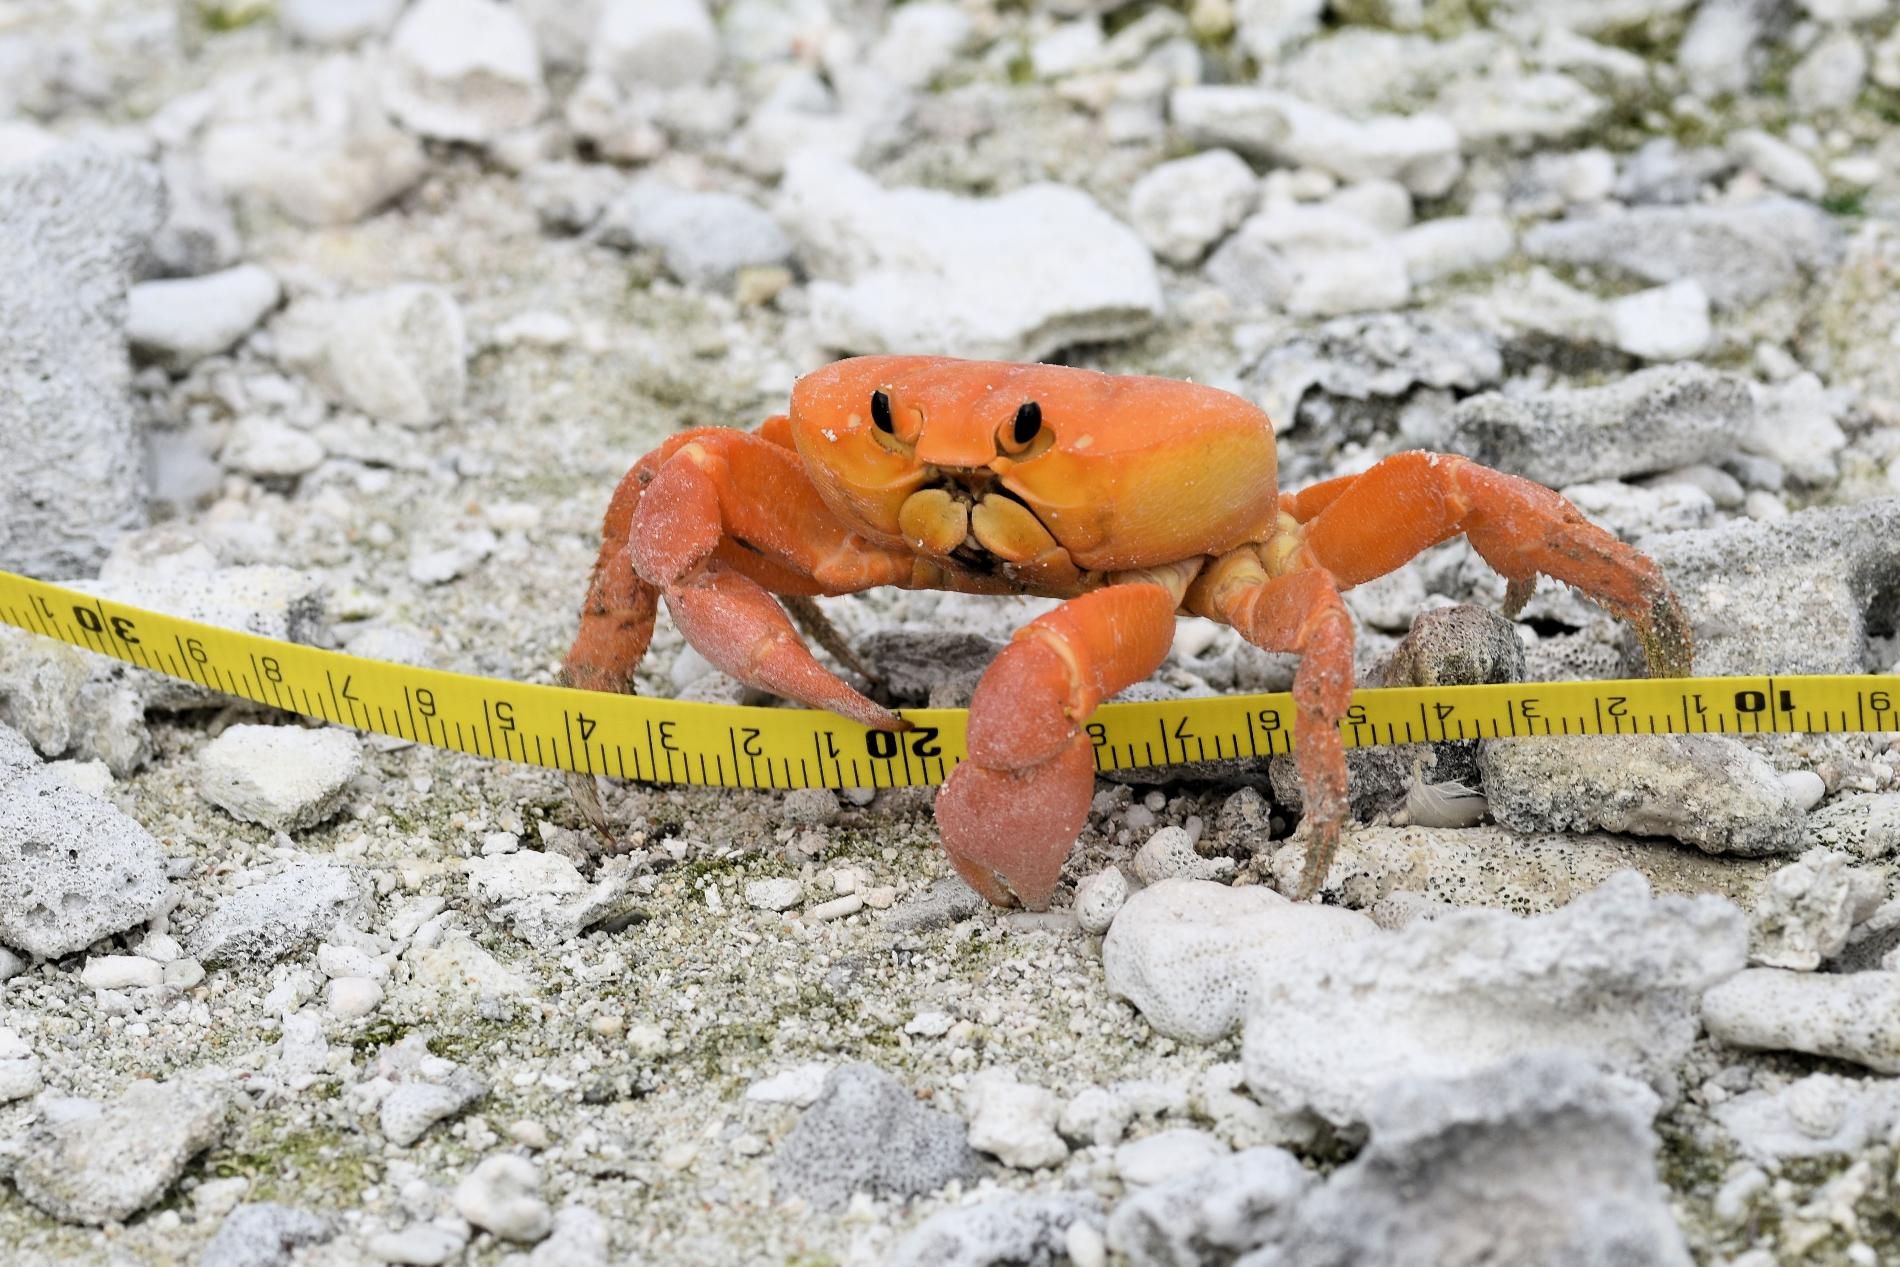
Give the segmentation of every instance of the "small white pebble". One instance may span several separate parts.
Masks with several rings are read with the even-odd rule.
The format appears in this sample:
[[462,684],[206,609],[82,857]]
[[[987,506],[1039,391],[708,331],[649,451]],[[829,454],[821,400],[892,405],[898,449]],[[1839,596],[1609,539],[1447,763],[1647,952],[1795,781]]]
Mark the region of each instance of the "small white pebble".
[[552,1226],[552,1211],[540,1195],[540,1172],[533,1162],[513,1153],[501,1153],[485,1158],[459,1182],[454,1192],[455,1208],[469,1223],[510,1241],[530,1243],[546,1238]]
[[1079,1219],[1070,1223],[1065,1232],[1065,1247],[1073,1267],[1105,1267],[1107,1260],[1107,1248],[1102,1234],[1089,1224]]
[[141,956],[162,963],[169,963],[182,957],[184,951],[176,939],[166,933],[148,933],[138,944],[137,953]]
[[861,788],[848,788],[840,790],[839,795],[847,802],[858,807],[868,807],[876,797],[877,789],[868,787]]
[[1082,929],[1093,934],[1104,934],[1127,899],[1129,889],[1127,879],[1118,868],[1112,866],[1087,877],[1077,886],[1074,905],[1075,918]]
[[891,907],[896,901],[897,891],[895,887],[886,885],[870,888],[862,893],[866,905],[874,909],[882,910]]
[[383,1001],[383,987],[376,981],[366,977],[339,977],[331,980],[326,987],[326,1006],[333,1015],[346,1019],[363,1017],[375,1011]]
[[1152,812],[1158,813],[1166,807],[1166,796],[1158,790],[1151,790],[1143,796],[1143,805]]
[[523,1119],[515,1122],[509,1127],[509,1136],[516,1142],[526,1147],[539,1151],[550,1147],[552,1140],[547,1128],[539,1122],[531,1119]]
[[399,1231],[378,1233],[367,1240],[365,1248],[374,1261],[419,1265],[423,1267],[446,1262],[465,1248],[468,1238],[467,1234],[433,1223],[413,1223]]
[[196,958],[182,958],[162,965],[162,984],[168,988],[178,990],[188,990],[202,982],[206,975],[206,970]]
[[1164,1131],[1117,1146],[1114,1155],[1115,1170],[1126,1184],[1142,1186],[1165,1182],[1194,1173],[1227,1154],[1228,1148],[1209,1132],[1189,1127]]
[[1820,803],[1826,793],[1825,783],[1819,775],[1810,770],[1797,770],[1780,774],[1779,779],[1783,786],[1804,811],[1811,810]]
[[950,1015],[941,1011],[928,1011],[916,1014],[905,1026],[905,1033],[931,1038],[940,1037],[949,1031],[955,1021]]
[[517,836],[510,832],[492,832],[483,836],[481,844],[481,852],[483,856],[494,856],[514,853],[518,850],[520,842]]
[[818,1062],[811,1062],[781,1072],[753,1083],[746,1090],[743,1097],[749,1102],[784,1104],[805,1108],[817,1099],[831,1069],[828,1065]]
[[137,956],[109,955],[89,957],[81,973],[81,982],[96,990],[116,990],[157,987],[162,984],[163,966],[156,961]]
[[387,980],[390,973],[389,967],[359,948],[324,943],[318,946],[316,958],[319,969],[327,978],[358,977],[381,981]]
[[1789,513],[1786,505],[1778,495],[1767,490],[1757,489],[1746,493],[1743,507],[1745,514],[1750,518],[1759,521],[1773,521],[1786,518]]
[[697,1158],[699,1146],[690,1142],[682,1142],[669,1147],[660,1154],[659,1161],[670,1170],[683,1171],[692,1165]]
[[1196,852],[1192,838],[1184,828],[1170,826],[1159,829],[1136,854],[1133,865],[1137,878],[1146,886],[1169,878],[1220,880],[1231,877],[1237,866],[1232,858],[1204,858]]
[[822,922],[845,918],[863,909],[864,903],[862,896],[852,893],[807,908],[804,913],[807,918]]
[[744,885],[743,893],[746,904],[756,909],[777,912],[787,910],[799,904],[802,899],[802,887],[796,879],[776,877],[750,881]]

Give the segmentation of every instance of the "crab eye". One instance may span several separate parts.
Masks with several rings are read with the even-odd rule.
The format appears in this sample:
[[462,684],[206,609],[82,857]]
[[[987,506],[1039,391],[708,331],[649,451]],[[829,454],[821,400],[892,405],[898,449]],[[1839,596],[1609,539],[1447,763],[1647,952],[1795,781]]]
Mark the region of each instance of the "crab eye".
[[1023,402],[1015,415],[1012,427],[1012,437],[1016,446],[1025,446],[1036,437],[1042,427],[1042,417],[1039,404],[1034,400]]
[[875,391],[871,398],[871,413],[874,424],[879,430],[888,434],[894,433],[894,423],[889,398],[884,391]]

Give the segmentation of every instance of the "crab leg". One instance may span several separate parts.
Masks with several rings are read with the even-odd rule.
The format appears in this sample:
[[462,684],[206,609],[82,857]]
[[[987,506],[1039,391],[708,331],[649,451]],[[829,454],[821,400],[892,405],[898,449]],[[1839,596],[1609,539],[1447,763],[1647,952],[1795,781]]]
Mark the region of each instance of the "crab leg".
[[1344,485],[1333,480],[1290,498],[1292,515],[1303,522],[1304,543],[1314,561],[1333,575],[1342,590],[1394,570],[1427,547],[1463,532],[1477,552],[1510,583],[1506,598],[1514,612],[1528,597],[1540,572],[1571,585],[1635,628],[1653,675],[1682,676],[1691,668],[1691,643],[1686,619],[1655,563],[1589,521],[1561,495],[1538,484],[1450,455],[1413,452],[1390,456]]
[[994,905],[1009,904],[1005,880],[1025,907],[1045,909],[1070,849],[1086,821],[1094,786],[1093,747],[1083,725],[1100,702],[1152,673],[1168,652],[1174,630],[1175,594],[1159,583],[1113,585],[1069,601],[1021,629],[982,676],[972,701],[967,737],[968,759],[953,770],[935,805],[943,844],[959,874]]
[[1217,560],[1187,596],[1189,609],[1230,623],[1247,641],[1266,650],[1296,653],[1301,657],[1291,690],[1297,706],[1295,754],[1309,831],[1306,859],[1297,897],[1303,901],[1314,892],[1328,870],[1348,814],[1347,769],[1338,724],[1349,705],[1354,681],[1354,628],[1333,577],[1324,568],[1308,567],[1275,577],[1270,575],[1255,550],[1243,548]]
[[746,563],[720,556],[721,547],[730,537],[770,560],[798,566],[824,589],[864,587],[900,579],[891,570],[901,563],[901,579],[909,579],[910,561],[860,542],[832,520],[802,478],[797,482],[817,505],[803,508],[805,540],[781,513],[732,513],[734,507],[783,506],[789,490],[782,486],[762,490],[756,481],[733,497],[721,496],[755,462],[772,475],[799,474],[791,451],[756,437],[736,436],[742,443],[685,445],[665,461],[645,491],[634,517],[630,553],[634,569],[646,583],[658,586],[683,636],[717,667],[744,682],[880,729],[906,729],[904,721],[856,691],[817,661],[780,606],[758,581],[746,575]]
[[[911,560],[868,544],[848,532],[824,506],[773,422],[753,434],[711,427],[675,436],[640,461],[619,483],[605,519],[602,544],[581,614],[580,628],[562,667],[563,682],[586,689],[628,693],[652,634],[659,600],[663,594],[682,633],[717,666],[746,682],[879,728],[903,729],[906,723],[852,689],[815,660],[767,589],[798,595],[835,593],[910,580]],[[612,839],[594,779],[575,775],[568,780],[583,814],[604,838]]]

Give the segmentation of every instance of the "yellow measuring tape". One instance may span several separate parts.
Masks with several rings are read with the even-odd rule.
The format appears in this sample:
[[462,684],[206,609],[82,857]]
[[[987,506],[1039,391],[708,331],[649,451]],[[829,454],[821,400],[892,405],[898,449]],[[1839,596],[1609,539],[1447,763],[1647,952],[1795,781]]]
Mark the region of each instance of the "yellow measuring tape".
[[[706,704],[533,685],[366,659],[146,611],[0,570],[0,619],[23,629],[277,709],[483,757],[653,782],[768,788],[937,785],[964,756],[965,709],[901,710],[916,728],[903,734],[871,731],[824,711]],[[1662,733],[1848,732],[1900,730],[1900,678],[1846,675],[1661,679],[1359,690],[1340,729],[1348,746],[1515,736]],[[1291,751],[1295,705],[1281,693],[1104,705],[1088,723],[1099,770],[1283,754]]]

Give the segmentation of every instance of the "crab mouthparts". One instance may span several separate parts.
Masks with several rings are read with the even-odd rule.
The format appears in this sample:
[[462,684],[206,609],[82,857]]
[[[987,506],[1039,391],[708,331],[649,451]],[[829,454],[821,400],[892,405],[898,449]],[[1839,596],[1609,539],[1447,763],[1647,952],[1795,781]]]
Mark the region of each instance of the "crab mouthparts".
[[908,544],[916,551],[970,567],[986,569],[999,561],[1014,564],[1031,563],[1061,549],[1057,541],[1026,504],[990,478],[971,488],[970,481],[958,480],[918,490],[908,497],[899,511],[899,526]]

